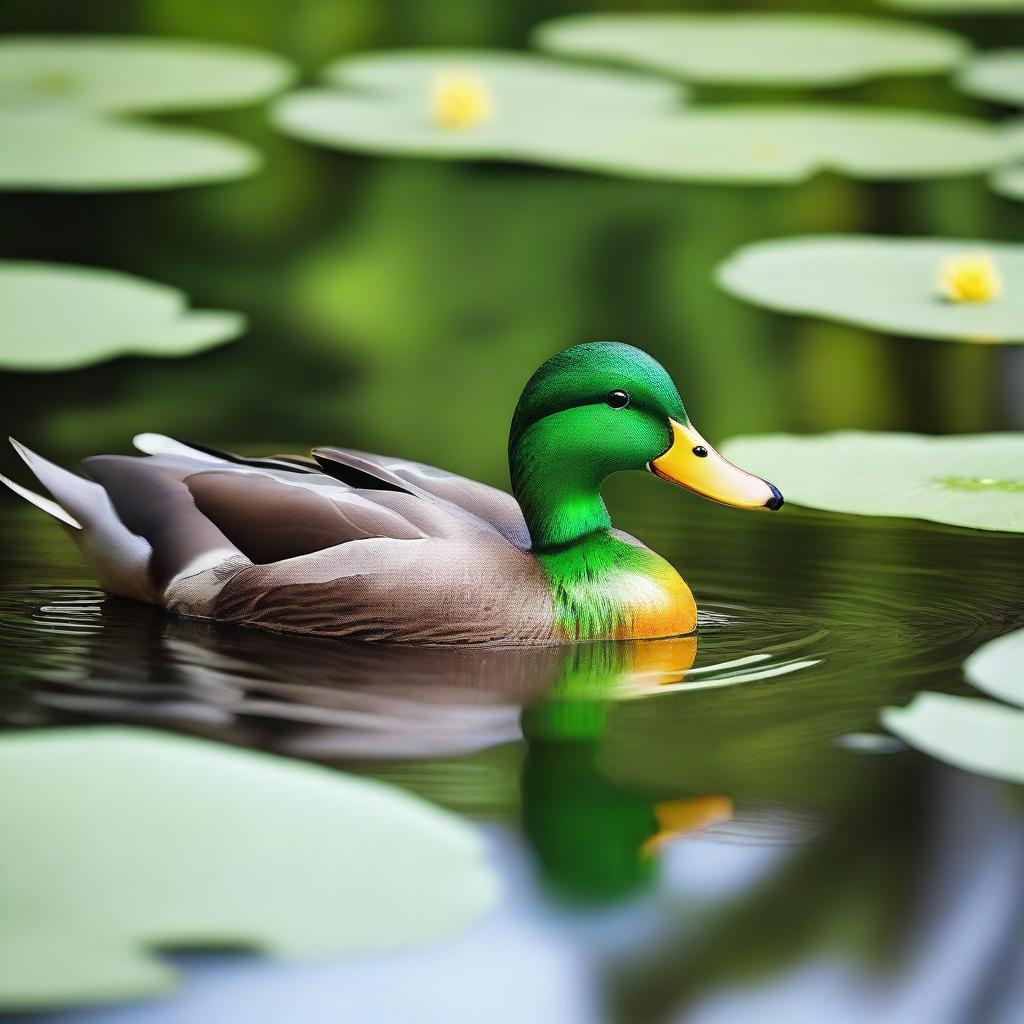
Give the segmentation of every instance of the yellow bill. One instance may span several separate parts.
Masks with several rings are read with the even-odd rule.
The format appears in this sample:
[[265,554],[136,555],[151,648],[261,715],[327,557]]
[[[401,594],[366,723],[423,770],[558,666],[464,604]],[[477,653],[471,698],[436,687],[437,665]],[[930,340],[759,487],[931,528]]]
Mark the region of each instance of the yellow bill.
[[782,493],[772,484],[740,469],[725,459],[690,425],[669,420],[672,431],[672,444],[664,454],[650,462],[649,467],[656,475],[719,503],[737,508],[778,510],[783,504]]

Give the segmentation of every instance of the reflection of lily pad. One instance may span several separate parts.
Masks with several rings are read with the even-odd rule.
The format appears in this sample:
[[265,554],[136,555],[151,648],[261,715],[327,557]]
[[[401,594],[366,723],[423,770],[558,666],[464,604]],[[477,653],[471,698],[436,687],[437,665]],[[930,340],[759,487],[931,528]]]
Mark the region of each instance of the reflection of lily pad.
[[90,728],[28,733],[0,739],[0,767],[7,782],[0,795],[5,850],[0,892],[6,910],[0,923],[0,1006],[21,1008],[135,998],[168,990],[176,974],[152,952],[161,947],[243,946],[285,955],[315,955],[383,949],[436,939],[467,926],[491,903],[495,885],[475,836],[458,821],[399,790],[315,767],[193,740],[136,730]]
[[[867,179],[901,179],[971,173],[989,169],[1006,159],[1006,139],[996,127],[977,121],[941,114],[867,107],[837,106],[687,108],[677,103],[681,95],[670,84],[615,71],[562,65],[521,55],[479,52],[427,54],[411,52],[345,59],[328,68],[329,87],[301,90],[283,98],[275,105],[274,120],[282,130],[317,144],[358,152],[450,159],[513,160],[644,179],[762,183],[799,181],[824,168]],[[488,117],[456,131],[439,125],[430,109],[436,78],[449,70],[472,76],[489,92]]]
[[956,81],[959,88],[970,95],[1000,103],[1017,106],[1024,105],[1024,49],[1005,49],[985,52],[975,57],[957,75]]
[[927,692],[919,694],[906,708],[886,708],[881,715],[884,725],[902,739],[916,748],[955,767],[1011,782],[1024,783],[1024,712],[991,701]]
[[227,107],[259,101],[286,86],[293,76],[289,64],[277,56],[243,48],[195,41],[111,36],[25,36],[0,39],[0,102],[5,106],[51,106],[93,112],[141,113]]
[[23,189],[97,191],[167,187],[232,179],[252,172],[259,164],[258,154],[251,148],[219,134],[189,128],[150,125],[143,122],[54,112],[33,113],[0,111],[0,187]]
[[0,187],[89,190],[169,187],[235,178],[251,172],[258,164],[258,155],[247,146],[214,133],[121,119],[119,115],[230,106],[256,101],[282,88],[292,76],[288,64],[277,57],[235,47],[185,41],[115,37],[25,37],[0,40]]
[[172,288],[111,271],[54,264],[0,261],[0,367],[17,370],[49,370],[77,368],[129,353],[163,356],[184,356],[225,342],[242,333],[246,322],[240,314],[222,311],[188,311],[185,296]]
[[[730,292],[756,304],[781,311],[822,317],[896,334],[980,342],[1024,342],[1024,245],[948,239],[910,239],[863,236],[810,236],[757,243],[740,250],[718,268],[718,281]],[[1006,287],[998,300],[984,303],[951,303],[943,301],[935,282],[944,260],[980,250],[992,256]]]
[[967,678],[972,684],[994,697],[1024,706],[1024,630],[1017,630],[987,643],[974,652],[964,663],[964,671]]
[[946,72],[962,60],[968,47],[958,36],[926,26],[846,15],[739,13],[640,14],[593,14],[570,16],[540,26],[536,39],[542,48],[564,56],[613,60],[698,82],[716,84],[841,85],[884,74],[922,74]]
[[769,435],[734,439],[723,446],[728,458],[776,482],[789,503],[836,512],[921,519],[984,530],[1024,532],[1024,433],[932,437],[910,434],[842,432],[815,436]]

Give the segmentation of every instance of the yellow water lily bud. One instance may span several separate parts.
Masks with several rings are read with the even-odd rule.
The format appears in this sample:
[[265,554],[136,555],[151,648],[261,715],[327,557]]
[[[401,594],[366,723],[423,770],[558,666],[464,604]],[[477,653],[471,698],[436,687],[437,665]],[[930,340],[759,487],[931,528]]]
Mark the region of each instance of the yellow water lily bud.
[[432,116],[435,124],[442,128],[459,130],[476,126],[487,122],[493,113],[493,98],[490,90],[482,78],[473,72],[452,71],[439,74],[432,84]]
[[962,254],[943,261],[939,270],[938,288],[942,297],[951,302],[962,303],[985,303],[998,298],[1002,290],[1002,280],[997,266],[991,256],[984,252]]

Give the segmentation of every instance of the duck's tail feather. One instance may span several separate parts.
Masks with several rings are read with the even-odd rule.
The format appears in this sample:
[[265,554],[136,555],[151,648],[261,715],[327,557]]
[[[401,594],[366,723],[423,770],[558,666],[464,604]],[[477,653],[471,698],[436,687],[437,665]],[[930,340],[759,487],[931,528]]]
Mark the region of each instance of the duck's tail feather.
[[151,550],[147,541],[129,530],[118,516],[105,489],[97,483],[77,475],[53,463],[11,438],[11,444],[39,481],[52,496],[51,500],[5,477],[0,477],[6,486],[71,529],[72,536],[95,575],[110,592],[150,602],[154,598],[154,588],[148,572]]

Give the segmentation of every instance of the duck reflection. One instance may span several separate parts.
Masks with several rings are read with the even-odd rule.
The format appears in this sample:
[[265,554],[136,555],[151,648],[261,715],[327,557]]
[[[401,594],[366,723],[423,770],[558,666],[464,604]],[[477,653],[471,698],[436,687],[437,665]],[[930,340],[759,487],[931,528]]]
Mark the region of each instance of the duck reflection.
[[609,780],[599,769],[599,750],[615,700],[682,683],[698,650],[696,637],[656,641],[606,642],[524,649],[374,647],[337,640],[269,634],[197,620],[173,619],[147,608],[107,598],[89,619],[82,604],[48,605],[37,616],[68,625],[73,618],[93,624],[85,647],[79,635],[45,686],[35,689],[35,700],[59,715],[152,724],[311,760],[397,782],[457,811],[520,819],[543,874],[553,890],[575,900],[607,900],[633,891],[649,877],[658,847],[667,838],[727,817],[732,807],[723,795],[688,794],[680,800],[656,800]]

